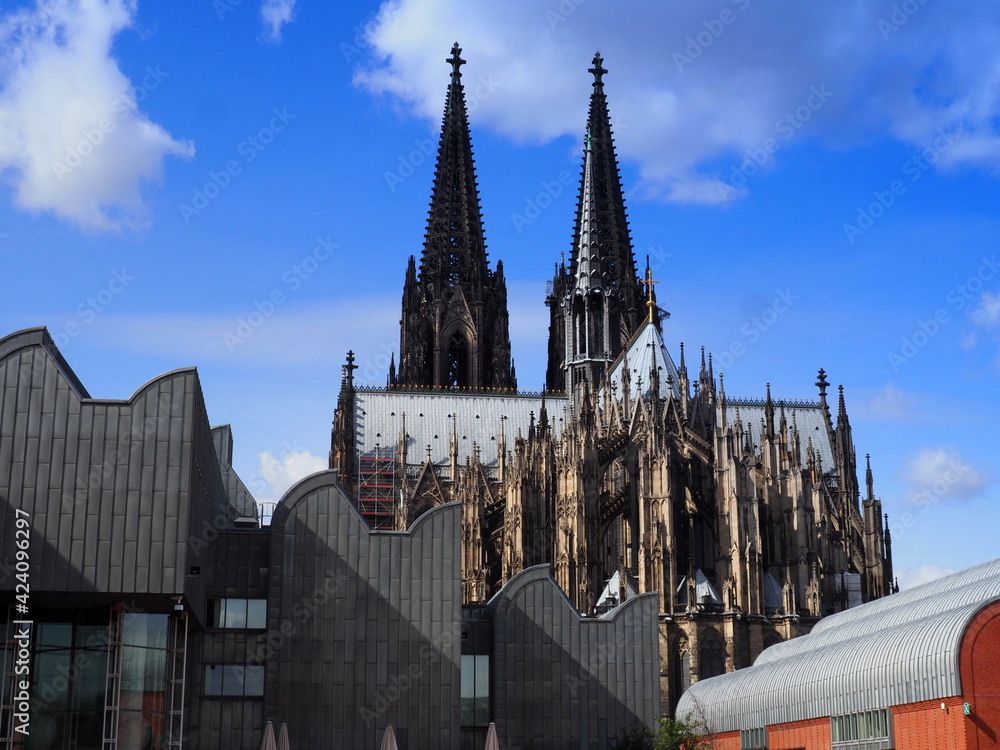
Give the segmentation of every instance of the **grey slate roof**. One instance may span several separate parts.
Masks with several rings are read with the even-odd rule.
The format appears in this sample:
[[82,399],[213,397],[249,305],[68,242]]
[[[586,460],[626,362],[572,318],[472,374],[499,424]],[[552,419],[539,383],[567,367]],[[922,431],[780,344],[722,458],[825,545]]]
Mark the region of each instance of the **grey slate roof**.
[[[810,437],[814,448],[820,453],[824,474],[835,469],[833,448],[827,429],[823,410],[818,402],[784,402],[784,409],[789,431],[793,423],[793,414],[799,433],[802,462],[806,462],[806,449]],[[760,445],[761,424],[765,417],[765,403],[761,400],[727,399],[727,417],[730,424],[734,424],[737,417],[743,422],[745,429],[749,429],[754,445]],[[776,429],[780,419],[781,401],[775,401],[775,423]]]
[[[365,455],[377,447],[395,447],[399,442],[405,413],[409,463],[423,463],[426,459],[427,445],[431,446],[431,459],[436,464],[449,462],[452,421],[454,415],[459,448],[459,460],[464,463],[466,457],[473,455],[475,444],[481,449],[481,461],[488,466],[496,466],[501,417],[505,417],[504,434],[507,450],[511,450],[518,431],[527,434],[532,412],[537,423],[543,400],[542,396],[527,396],[464,394],[435,394],[400,391],[379,391],[358,389],[355,398],[355,446]],[[567,400],[564,396],[547,395],[544,400],[550,422],[554,420],[556,435],[561,432]]]
[[[638,382],[642,381],[641,395],[648,396],[650,391],[649,382],[654,353],[660,376],[659,397],[665,398],[672,393],[675,398],[679,397],[679,377],[677,369],[655,325],[646,321],[633,338],[623,354],[613,364],[608,381],[613,384],[618,394],[622,394],[622,381],[626,363],[630,374],[631,391],[633,395],[639,393]],[[603,385],[598,394],[603,397]]]
[[961,695],[958,659],[962,636],[973,617],[986,605],[1000,599],[1000,559],[822,619],[810,634],[766,649],[750,668],[698,682],[682,696],[675,715],[683,717],[692,712],[705,719],[712,732],[726,732]]

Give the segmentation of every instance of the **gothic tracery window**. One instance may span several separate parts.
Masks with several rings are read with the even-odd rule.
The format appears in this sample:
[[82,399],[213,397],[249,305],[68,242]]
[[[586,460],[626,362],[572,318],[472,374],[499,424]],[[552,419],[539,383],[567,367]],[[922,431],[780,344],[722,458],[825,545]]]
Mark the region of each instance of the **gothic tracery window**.
[[725,646],[723,640],[715,629],[707,629],[701,634],[699,650],[700,662],[700,680],[723,674],[725,670]]
[[469,387],[471,383],[469,363],[469,351],[467,339],[460,331],[454,331],[448,339],[446,385],[457,387]]

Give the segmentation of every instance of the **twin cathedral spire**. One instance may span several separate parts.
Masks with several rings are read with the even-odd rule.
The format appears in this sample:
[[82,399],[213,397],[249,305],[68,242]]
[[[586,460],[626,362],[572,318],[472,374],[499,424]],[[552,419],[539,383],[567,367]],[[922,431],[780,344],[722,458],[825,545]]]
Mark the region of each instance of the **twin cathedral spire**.
[[[461,70],[461,49],[456,42],[447,61],[452,66],[443,119],[430,209],[419,270],[415,256],[409,258],[403,290],[399,371],[390,365],[389,387],[414,387],[516,390],[517,385],[510,347],[506,286],[501,260],[492,272],[488,262]],[[595,389],[648,313],[646,295],[636,270],[603,81],[606,70],[598,52],[590,69],[594,79],[584,146],[582,172],[570,262],[558,264],[547,301],[550,311],[549,354],[545,388],[561,393],[586,381]]]
[[453,66],[445,106],[429,215],[419,269],[413,256],[409,258],[403,290],[399,374],[390,371],[390,386],[479,388],[517,390],[510,349],[506,285],[500,260],[494,272],[489,269],[461,69],[461,50],[456,42],[447,61]]

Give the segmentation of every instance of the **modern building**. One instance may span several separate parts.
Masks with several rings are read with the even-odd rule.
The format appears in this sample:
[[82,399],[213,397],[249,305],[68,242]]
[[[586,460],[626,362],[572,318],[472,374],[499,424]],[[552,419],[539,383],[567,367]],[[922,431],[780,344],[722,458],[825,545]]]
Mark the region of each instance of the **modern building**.
[[510,345],[502,261],[491,271],[487,254],[461,72],[461,50],[456,44],[449,59],[451,69],[424,245],[419,260],[411,255],[404,272],[398,373],[393,359],[384,387],[356,383],[354,357],[349,352],[334,420],[330,466],[372,527],[407,529],[429,510],[451,501],[462,504],[462,601],[484,603],[525,568],[551,564],[555,580],[580,612],[599,613],[635,594],[655,593],[660,615],[661,700],[666,714],[691,682],[751,664],[765,646],[806,633],[822,616],[892,593],[891,542],[868,464],[862,497],[854,441],[842,387],[831,405],[825,371],[819,370],[816,401],[773,398],[737,398],[728,394],[705,349],[690,371],[682,343],[676,361],[665,343],[650,269],[638,277],[605,90],[603,59],[595,55],[572,245],[568,263],[558,262],[545,303],[550,307],[549,356],[545,390],[518,392]]
[[481,606],[461,606],[461,507],[455,502],[433,508],[404,531],[372,531],[329,471],[313,475],[287,491],[268,526],[260,527],[254,500],[231,467],[232,437],[228,427],[210,428],[196,370],[177,370],[153,379],[125,400],[93,400],[42,327],[0,338],[0,632],[4,633],[0,680],[0,748],[25,750],[258,749],[266,720],[287,723],[293,748],[375,748],[390,723],[402,748],[482,748],[489,721],[496,721],[504,747],[607,747],[608,739],[637,722],[650,726],[659,714],[656,597],[638,596],[599,619],[580,616],[544,567],[527,568]]
[[933,748],[937,750],[983,750],[1000,747],[1000,559],[823,619],[807,636],[766,649],[751,668],[696,683],[681,698],[676,715],[691,718],[713,735],[714,747],[724,750],[801,748],[807,750],[836,748],[868,750]]

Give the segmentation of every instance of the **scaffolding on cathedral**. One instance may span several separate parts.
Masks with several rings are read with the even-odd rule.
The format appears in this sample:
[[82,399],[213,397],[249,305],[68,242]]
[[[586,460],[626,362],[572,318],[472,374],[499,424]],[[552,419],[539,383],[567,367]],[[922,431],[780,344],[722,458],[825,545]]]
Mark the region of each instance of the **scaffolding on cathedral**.
[[372,529],[393,529],[396,506],[397,487],[396,470],[396,450],[390,447],[376,447],[375,449],[359,456],[358,487],[358,506],[359,510]]

